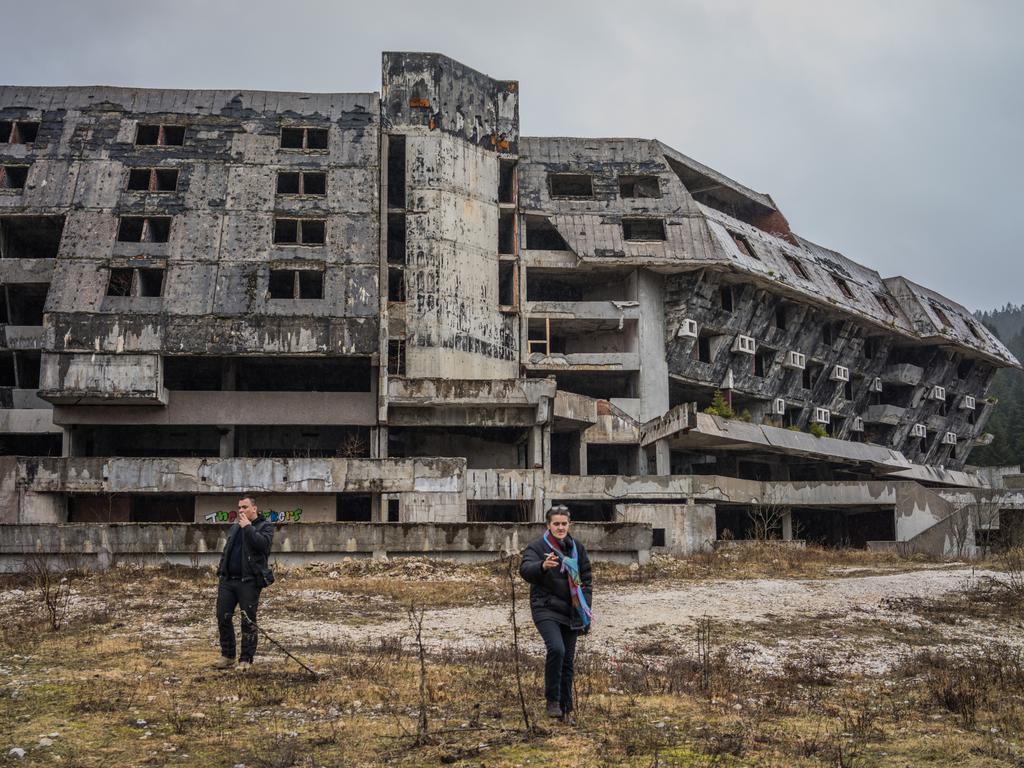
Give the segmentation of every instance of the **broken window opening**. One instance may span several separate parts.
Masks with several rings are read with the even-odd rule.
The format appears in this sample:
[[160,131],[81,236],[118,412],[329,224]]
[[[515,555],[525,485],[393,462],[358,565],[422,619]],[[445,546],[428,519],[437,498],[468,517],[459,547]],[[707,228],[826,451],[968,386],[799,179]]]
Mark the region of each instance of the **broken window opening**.
[[469,501],[466,506],[467,514],[467,522],[474,523],[524,523],[529,522],[530,502],[502,502],[480,501]]
[[406,217],[404,213],[388,213],[387,218],[388,231],[387,238],[387,260],[389,264],[402,265],[406,264]]
[[697,339],[697,343],[694,348],[696,354],[696,358],[699,362],[706,363],[711,363],[713,359],[711,347],[712,339],[716,338],[716,335],[708,332],[701,332]]
[[289,172],[279,171],[277,178],[277,194],[312,196],[326,196],[326,172]]
[[498,202],[502,204],[513,204],[516,200],[516,160],[499,159]]
[[805,280],[810,280],[810,277],[802,264],[794,257],[787,254],[784,257],[792,270],[797,276]]
[[848,380],[844,382],[844,398],[847,400],[854,400],[854,386],[852,380]]
[[550,173],[548,177],[550,196],[554,198],[594,198],[593,176],[582,174]]
[[659,177],[651,175],[619,175],[618,180],[620,198],[629,199],[645,199],[661,197]]
[[780,330],[786,330],[787,326],[787,316],[788,314],[786,305],[779,304],[775,309],[774,316],[775,327]]
[[848,283],[840,277],[834,274],[830,273],[830,275],[833,281],[847,299],[853,300],[855,297]]
[[311,150],[325,150],[328,146],[328,130],[320,128],[297,127],[281,128],[280,148],[284,149]]
[[388,341],[388,351],[387,374],[394,376],[404,376],[406,372],[405,339],[393,339]]
[[161,297],[164,280],[164,269],[148,267],[112,267],[110,271],[106,295],[116,297]]
[[406,136],[394,135],[388,137],[387,195],[387,203],[389,208],[404,209],[406,197]]
[[864,359],[874,359],[877,355],[879,351],[879,340],[875,337],[869,337],[864,339],[863,352]]
[[499,261],[498,298],[499,306],[510,307],[516,306],[518,303],[516,299],[517,293],[516,289],[517,277],[516,264],[513,262],[503,261]]
[[561,234],[546,217],[536,216],[526,216],[526,249],[532,250],[568,251],[569,247]]
[[396,523],[400,521],[400,500],[392,498],[387,501],[387,522],[394,522]]
[[178,177],[178,169],[136,168],[129,171],[126,189],[130,191],[173,192],[177,190]]
[[120,219],[117,237],[118,242],[142,242],[165,243],[169,240],[171,217],[150,217],[124,216]]
[[17,387],[17,375],[16,364],[13,351],[0,351],[0,387]]
[[803,389],[811,390],[823,374],[824,368],[822,365],[808,362],[802,372],[802,385]]
[[319,269],[271,269],[268,284],[269,298],[290,300],[299,299],[323,299],[323,282],[324,272]]
[[891,303],[888,298],[879,294],[876,294],[875,298],[884,311],[885,311],[891,316],[895,316],[895,311]]
[[973,372],[975,364],[975,361],[969,358],[965,358],[959,362],[957,366],[957,378],[961,380],[965,380],[969,378]]
[[624,238],[628,241],[665,241],[667,236],[663,219],[641,218],[623,218],[622,225]]
[[16,351],[14,354],[19,387],[25,389],[38,389],[40,385],[41,352],[33,350]]
[[756,260],[760,260],[747,239],[744,235],[731,231],[729,233],[740,252],[746,256]]
[[295,245],[325,245],[325,220],[319,219],[293,219],[280,218],[275,219],[274,244]]
[[30,144],[35,142],[36,140],[40,123],[33,121],[0,121],[0,144],[4,143],[15,144]]
[[37,258],[53,259],[57,257],[61,240],[65,217],[55,216],[38,217],[34,216],[12,216],[0,218],[0,258],[32,259]]
[[404,268],[391,266],[388,270],[388,302],[406,302],[405,273]]
[[734,307],[733,300],[733,291],[732,286],[724,285],[719,288],[719,300],[720,306],[723,311],[732,312]]
[[950,329],[952,325],[948,317],[939,305],[934,301],[929,301],[930,307],[935,314],[942,326],[944,331]]
[[29,166],[20,166],[9,165],[5,166],[0,166],[0,188],[4,189],[23,190],[26,185]]
[[184,146],[185,126],[155,124],[138,124],[135,145],[156,146]]
[[511,212],[502,212],[499,217],[498,242],[498,253],[506,255],[515,255],[515,214]]
[[775,351],[759,346],[754,357],[754,375],[760,377],[766,377],[770,372],[775,355]]
[[368,494],[352,493],[336,493],[336,505],[335,522],[370,522],[372,511],[372,496]]
[[43,324],[43,318],[46,299],[49,287],[48,283],[20,283],[10,287],[6,292],[8,321],[11,325],[22,326],[39,326]]

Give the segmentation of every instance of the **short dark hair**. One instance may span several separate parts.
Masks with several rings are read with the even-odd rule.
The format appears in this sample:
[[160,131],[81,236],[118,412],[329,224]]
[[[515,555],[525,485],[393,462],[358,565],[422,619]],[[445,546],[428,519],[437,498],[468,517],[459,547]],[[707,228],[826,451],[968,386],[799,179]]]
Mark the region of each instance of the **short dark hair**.
[[565,516],[571,519],[569,509],[564,505],[554,505],[547,510],[545,514],[546,522],[550,523],[553,517],[557,515]]
[[243,494],[238,497],[238,501],[244,500],[248,500],[253,506],[258,508],[257,499],[251,494]]

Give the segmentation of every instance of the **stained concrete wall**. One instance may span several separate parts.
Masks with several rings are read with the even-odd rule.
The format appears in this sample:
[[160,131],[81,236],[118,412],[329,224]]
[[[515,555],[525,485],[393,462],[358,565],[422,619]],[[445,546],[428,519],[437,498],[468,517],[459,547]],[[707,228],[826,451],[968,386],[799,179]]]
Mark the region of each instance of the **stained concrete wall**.
[[652,529],[663,529],[665,537],[665,546],[651,546],[654,552],[660,551],[680,555],[688,555],[712,549],[717,538],[715,510],[714,505],[704,504],[617,504],[615,508],[616,520],[629,523],[645,523],[650,525]]
[[[543,533],[543,524],[474,524],[466,523],[394,524],[339,523],[277,526],[271,556],[272,564],[299,564],[308,562],[337,560],[345,557],[424,556],[463,559],[492,559],[505,552],[517,552]],[[0,527],[0,571],[20,571],[26,555],[39,554],[58,560],[63,553],[79,553],[86,566],[105,568],[119,560],[215,564],[226,543],[227,526],[215,524],[86,524],[78,525],[17,525]],[[595,560],[646,561],[649,555],[650,526],[641,524],[574,524],[574,532]]]

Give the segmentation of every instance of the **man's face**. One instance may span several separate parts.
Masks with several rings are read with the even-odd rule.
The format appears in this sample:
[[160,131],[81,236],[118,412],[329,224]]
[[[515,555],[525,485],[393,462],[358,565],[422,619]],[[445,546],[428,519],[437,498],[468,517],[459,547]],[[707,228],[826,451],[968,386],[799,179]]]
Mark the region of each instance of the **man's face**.
[[568,515],[559,515],[557,514],[552,516],[548,523],[548,529],[556,539],[561,540],[565,538],[568,532],[570,523]]
[[257,508],[250,499],[246,498],[238,500],[238,513],[239,517],[244,515],[249,521],[253,521],[256,517],[257,513]]

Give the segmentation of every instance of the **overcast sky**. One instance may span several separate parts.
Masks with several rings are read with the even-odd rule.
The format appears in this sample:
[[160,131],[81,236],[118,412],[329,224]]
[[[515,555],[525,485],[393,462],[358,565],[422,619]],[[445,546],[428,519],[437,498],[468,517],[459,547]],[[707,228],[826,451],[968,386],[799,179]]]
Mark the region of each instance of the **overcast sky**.
[[173,2],[5,2],[4,46],[0,46],[0,80],[12,84],[334,91],[379,91],[381,50],[440,51],[494,77],[520,80],[523,135],[653,137],[774,198],[796,232],[889,275],[904,274],[974,309],[1024,302],[1024,253],[1014,226],[1021,217],[1020,179],[1024,178],[1024,1],[873,0],[842,3],[817,0],[718,0],[456,3],[434,0],[345,3],[341,2],[177,0]]

